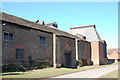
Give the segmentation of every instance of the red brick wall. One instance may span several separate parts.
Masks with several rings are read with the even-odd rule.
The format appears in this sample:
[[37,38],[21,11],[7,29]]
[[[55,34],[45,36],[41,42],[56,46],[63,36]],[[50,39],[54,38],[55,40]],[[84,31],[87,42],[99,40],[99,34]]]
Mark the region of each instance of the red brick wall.
[[104,64],[104,60],[103,55],[104,57],[103,53],[104,55],[104,44],[101,42],[99,42],[99,54],[100,58],[99,56],[100,64]]
[[107,62],[107,58],[104,58],[104,43],[102,42],[91,42],[91,58],[93,62],[94,65],[106,64]]
[[[103,42],[99,42],[99,46],[100,50],[99,48],[100,52],[99,51],[100,59],[100,64],[107,64],[108,60],[108,58],[104,56],[104,48],[105,44]],[[106,53],[107,55],[107,52]]]
[[107,53],[108,59],[120,59],[120,53],[119,55],[120,49],[108,49],[108,55]]
[[79,41],[78,44],[78,58],[79,60],[84,59],[89,63],[87,64],[90,64],[91,58],[91,44],[88,42],[83,41]]
[[113,52],[112,54],[108,54],[108,58],[111,59],[120,59],[120,54],[116,53],[118,52]]
[[87,47],[86,52],[86,60],[88,63],[89,65],[91,61],[91,48],[90,43],[86,43],[86,49]]
[[99,65],[99,42],[91,42],[91,60],[92,60],[94,65]]

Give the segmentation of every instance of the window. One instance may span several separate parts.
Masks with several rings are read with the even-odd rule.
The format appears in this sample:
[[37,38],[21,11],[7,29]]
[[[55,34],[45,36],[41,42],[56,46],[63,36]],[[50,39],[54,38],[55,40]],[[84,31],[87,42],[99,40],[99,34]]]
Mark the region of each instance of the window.
[[24,49],[22,48],[16,48],[16,60],[24,60]]
[[8,32],[4,32],[4,40],[11,41],[13,40],[13,34]]
[[46,45],[46,41],[45,37],[41,36],[39,36],[39,44],[42,45]]

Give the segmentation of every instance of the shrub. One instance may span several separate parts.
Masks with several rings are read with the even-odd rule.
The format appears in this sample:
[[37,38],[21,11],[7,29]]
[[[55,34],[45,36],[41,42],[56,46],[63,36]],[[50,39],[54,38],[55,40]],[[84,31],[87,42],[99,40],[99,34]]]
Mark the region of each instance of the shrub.
[[22,71],[26,71],[26,68],[22,65],[18,65],[11,63],[12,64],[4,65],[2,67],[2,72],[9,72]]
[[79,65],[80,67],[88,65],[87,61],[85,59],[81,59],[80,61],[79,59]]
[[79,62],[79,66],[82,67],[83,65],[83,61],[81,59]]
[[73,68],[76,69],[79,65],[79,61],[76,61],[76,62]]
[[11,72],[16,70],[16,65],[14,64],[9,64],[7,65],[3,65],[2,68],[2,72]]
[[22,65],[15,66],[18,68],[16,68],[17,70],[15,71],[27,71],[28,69],[28,68]]
[[87,61],[84,59],[82,59],[83,63],[83,67],[84,66],[88,65]]
[[66,65],[65,64],[61,64],[61,67],[66,67]]
[[12,64],[4,65],[2,67],[2,72],[13,72],[18,71],[16,72],[23,71],[24,71],[36,69],[41,69],[45,68],[52,67],[48,62],[40,62],[38,63],[37,63],[33,65],[23,64],[24,65],[17,64],[19,65],[15,64],[11,63]]
[[37,69],[41,69],[51,67],[51,65],[47,62],[40,62],[36,64],[35,67]]

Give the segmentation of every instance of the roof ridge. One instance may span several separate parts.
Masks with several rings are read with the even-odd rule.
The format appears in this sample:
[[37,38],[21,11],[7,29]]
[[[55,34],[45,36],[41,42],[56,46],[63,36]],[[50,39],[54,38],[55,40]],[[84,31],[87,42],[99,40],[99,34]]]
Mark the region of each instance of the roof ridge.
[[83,39],[69,33],[65,31],[60,30],[48,27],[49,26],[39,24],[25,19],[12,15],[2,12],[0,14],[2,14],[2,18],[0,18],[1,20],[12,23],[25,26],[31,28],[37,29],[48,32],[53,33],[60,35],[66,36],[72,38],[76,38],[82,40],[83,40]]
[[84,25],[80,26],[72,27],[69,29],[74,29],[83,28],[94,27],[95,29],[95,24],[92,24],[88,25]]

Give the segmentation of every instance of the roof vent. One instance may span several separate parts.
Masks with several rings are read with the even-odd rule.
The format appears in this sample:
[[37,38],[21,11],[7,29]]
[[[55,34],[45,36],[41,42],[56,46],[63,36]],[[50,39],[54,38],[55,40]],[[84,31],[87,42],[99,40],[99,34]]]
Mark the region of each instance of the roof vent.
[[38,20],[36,21],[34,22],[37,23],[40,21]]
[[45,24],[46,25],[53,28],[58,28],[58,24],[55,22],[51,23]]
[[45,25],[44,21],[36,20],[38,21],[34,21],[37,23],[43,25]]
[[58,25],[55,21],[53,24],[53,27],[58,28]]

